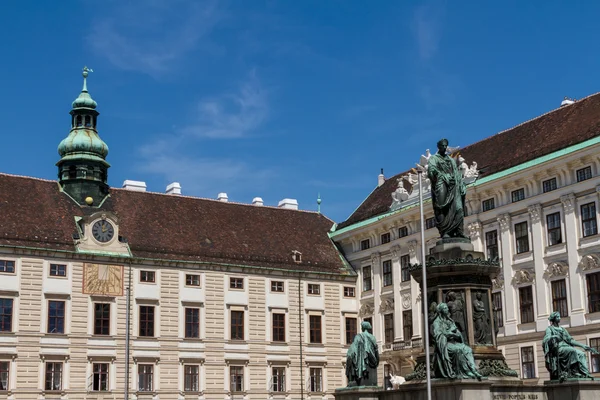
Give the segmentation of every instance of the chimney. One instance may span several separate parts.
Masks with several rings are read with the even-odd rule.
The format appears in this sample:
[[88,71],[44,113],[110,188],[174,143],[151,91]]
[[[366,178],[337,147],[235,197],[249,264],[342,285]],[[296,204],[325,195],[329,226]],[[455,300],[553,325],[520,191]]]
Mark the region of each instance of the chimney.
[[381,172],[378,176],[378,187],[382,186],[384,184],[385,180],[385,178],[383,172],[383,168],[381,168]]
[[228,197],[226,193],[222,192],[218,194],[217,199],[218,200],[224,202],[228,202]]
[[564,100],[561,103],[561,107],[569,105],[574,104],[574,100],[569,98],[565,96]]
[[260,197],[256,197],[252,200],[252,204],[258,206],[263,206],[264,204],[263,199]]
[[166,193],[169,194],[176,195],[180,195],[181,193],[181,187],[180,183],[176,182],[173,182],[166,187]]
[[145,192],[147,187],[145,182],[141,181],[125,180],[122,187],[127,190]]
[[286,198],[278,202],[278,207],[281,208],[289,209],[298,210],[298,201],[295,199],[293,199]]

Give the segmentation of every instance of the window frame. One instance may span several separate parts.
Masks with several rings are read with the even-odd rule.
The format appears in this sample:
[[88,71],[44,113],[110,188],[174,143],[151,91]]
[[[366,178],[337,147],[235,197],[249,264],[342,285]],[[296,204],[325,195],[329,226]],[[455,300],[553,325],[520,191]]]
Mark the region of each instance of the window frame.
[[240,393],[244,392],[244,367],[239,365],[229,365],[230,379],[230,393]]
[[321,289],[320,291],[321,285],[319,284],[311,283],[307,283],[307,294],[309,295],[316,296],[320,296],[321,294]]
[[557,177],[553,177],[546,180],[542,181],[542,191],[543,193],[547,193],[558,189],[557,181]]
[[384,343],[389,344],[393,343],[395,338],[394,319],[394,313],[388,313],[384,314]]
[[511,203],[515,203],[521,201],[525,199],[525,190],[524,188],[521,188],[511,191]]
[[270,283],[270,288],[271,292],[276,293],[284,293],[285,291],[285,282],[283,281],[271,280]]
[[[245,311],[241,310],[236,310],[232,309],[230,312],[230,340],[235,341],[245,341]],[[237,315],[237,318],[234,318],[234,314]]]
[[[111,322],[110,324],[111,310],[111,303],[94,302],[94,317],[93,336],[109,336],[110,334]],[[105,313],[106,311],[105,306],[108,306],[107,315]],[[101,306],[102,310],[99,310],[99,306]],[[101,315],[98,315],[100,311]]]
[[200,274],[185,274],[185,286],[190,287],[201,287],[201,278]]
[[[317,315],[309,314],[309,344],[323,344],[322,325],[322,315]],[[318,325],[317,323],[318,320]]]
[[[552,307],[553,311],[558,311],[561,317],[569,317],[568,297],[566,279],[558,279],[550,282],[550,288],[552,303]],[[563,286],[559,289],[558,286]],[[558,289],[555,293],[555,288]],[[560,296],[554,296],[558,294]],[[563,314],[563,310],[565,311]]]
[[[600,272],[593,272],[585,275],[586,285],[587,299],[588,313],[600,312]],[[594,289],[592,292],[592,281],[594,281]]]
[[244,278],[240,277],[230,277],[229,280],[229,289],[232,290],[244,290]]
[[402,255],[400,256],[401,276],[401,282],[408,282],[411,280],[410,269],[410,255],[406,254],[407,255]]
[[356,296],[356,288],[352,286],[344,286],[343,289],[343,296],[346,298],[355,298]]
[[591,166],[587,166],[576,170],[576,179],[577,183],[585,181],[590,179],[593,177],[592,170]]
[[[596,235],[598,232],[596,201],[592,201],[592,202],[580,205],[582,236],[583,238]],[[584,213],[584,209],[588,211]],[[585,224],[589,224],[588,228]],[[585,216],[587,212],[587,219]]]
[[[49,275],[50,277],[59,278],[67,278],[67,265],[65,264],[61,264],[51,263],[49,266]],[[61,272],[61,266],[62,268],[63,274],[59,273]]]
[[[534,304],[533,285],[528,285],[518,288],[519,296],[519,305],[520,323],[522,324],[531,323],[535,322],[535,309]],[[524,296],[525,293],[528,296]],[[524,318],[525,315],[528,318]]]
[[[562,229],[561,212],[555,212],[546,215],[546,226],[548,245],[553,246],[562,243]],[[558,223],[558,226],[555,224]]]
[[383,287],[388,287],[393,285],[393,270],[392,261],[390,260],[386,260],[382,262],[382,281]]
[[[486,256],[488,260],[492,260],[498,258],[500,254],[499,252],[498,237],[498,231],[499,230],[496,229],[485,232],[485,236]],[[489,243],[493,239],[494,243]]]
[[495,209],[495,199],[496,198],[492,197],[482,201],[482,212],[486,212]]
[[369,249],[371,247],[370,244],[370,239],[367,238],[360,241],[360,249],[361,251]]
[[14,260],[0,259],[0,274],[15,274],[16,272],[16,263]]
[[[600,373],[600,354],[598,354],[590,353],[590,372],[593,373]],[[592,348],[598,351],[600,351],[600,337],[595,337],[593,338],[588,338],[589,346]]]
[[386,233],[381,234],[380,238],[381,244],[386,244],[391,242],[391,236],[390,232],[386,232]]
[[427,230],[432,229],[436,227],[436,221],[435,217],[425,218],[425,229]]
[[154,392],[154,364],[140,363],[142,364],[138,364],[137,378],[138,378],[137,384],[138,392]]
[[309,367],[309,393],[324,393],[323,380],[323,367]]
[[521,254],[526,253],[530,251],[529,238],[529,226],[528,221],[523,221],[514,224],[515,248],[515,254]]
[[200,339],[200,307],[184,307],[184,338],[189,339]]
[[[65,334],[66,322],[66,300],[48,300],[47,319],[47,326],[46,333],[51,334]],[[52,307],[53,304],[62,304],[62,310],[56,308],[54,311],[57,315],[52,315],[53,312]],[[55,333],[51,331],[56,330]]]
[[[0,299],[0,332],[13,332],[14,305],[14,298],[4,297]],[[4,305],[4,301],[10,302],[10,306],[8,307]],[[9,310],[9,312],[6,312],[7,307]]]
[[409,236],[408,228],[407,226],[403,226],[398,228],[398,237],[401,238],[408,236]]
[[[63,383],[64,363],[59,361],[47,361],[45,364],[44,383],[44,387],[46,392],[58,392],[63,390]],[[55,374],[58,374],[59,382],[58,388],[52,386],[55,380]],[[58,366],[58,372],[56,370]]]
[[[522,379],[537,379],[537,374],[535,364],[535,346],[524,346],[519,348],[520,362],[521,365]],[[533,376],[526,376],[526,371],[531,371]],[[527,351],[528,354],[524,354],[524,350]],[[525,362],[525,356],[527,356],[527,360]]]
[[[272,334],[271,341],[275,342],[284,343],[286,342],[286,312],[273,312],[271,316],[271,320],[272,324],[271,328]],[[280,319],[278,318],[282,318],[282,320],[278,320],[276,324],[276,319]]]
[[[370,265],[362,267],[362,291],[365,292],[373,290],[372,273],[372,267]],[[368,274],[365,273],[365,271],[368,271]]]
[[271,380],[270,391],[275,393],[279,393],[286,392],[286,367],[282,366],[271,366]]
[[403,334],[403,338],[405,341],[412,340],[412,337],[414,333],[413,328],[412,313],[412,309],[408,309],[410,310],[406,310],[402,311]]
[[139,305],[138,310],[139,314],[138,319],[138,337],[155,337],[156,319],[156,307],[152,305]]
[[184,364],[184,386],[183,391],[186,393],[196,393],[200,391],[200,366],[197,364]]
[[[8,391],[11,389],[10,380],[10,374],[11,362],[7,360],[0,360],[0,392],[3,392]],[[6,386],[2,387],[2,381],[6,382]],[[2,380],[4,376],[5,380]]]
[[345,344],[347,345],[351,345],[355,336],[358,334],[358,318],[353,316],[346,316],[344,326],[345,324]]
[[[499,292],[492,292],[492,310],[494,318],[494,322],[498,321],[497,322],[498,326],[496,328],[504,327],[503,309],[502,296],[502,292],[498,291]],[[499,298],[499,302],[495,300]]]
[[[110,391],[110,363],[92,363],[92,392],[105,392]],[[105,370],[102,370],[104,366]],[[104,389],[102,388],[104,385]]]
[[148,270],[140,270],[139,281],[141,283],[156,283],[156,271]]

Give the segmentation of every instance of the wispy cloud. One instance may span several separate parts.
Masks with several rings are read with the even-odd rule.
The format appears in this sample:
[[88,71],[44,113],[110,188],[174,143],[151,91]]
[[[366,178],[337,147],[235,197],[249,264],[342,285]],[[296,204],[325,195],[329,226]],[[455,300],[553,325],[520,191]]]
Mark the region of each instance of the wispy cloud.
[[442,22],[444,11],[442,4],[436,3],[419,6],[415,11],[412,23],[413,34],[415,35],[418,52],[421,60],[426,61],[431,60],[437,53],[441,36]]

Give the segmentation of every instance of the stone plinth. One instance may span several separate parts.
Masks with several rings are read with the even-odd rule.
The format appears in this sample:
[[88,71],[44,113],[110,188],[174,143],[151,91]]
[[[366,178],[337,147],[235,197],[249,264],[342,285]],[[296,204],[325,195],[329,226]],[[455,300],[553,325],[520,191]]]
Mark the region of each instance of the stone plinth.
[[[432,380],[432,399],[439,400],[492,400],[491,390],[492,382],[485,380],[481,381],[473,380]],[[398,389],[381,392],[379,400],[427,400],[427,389],[425,383],[416,383],[414,384],[402,384]]]
[[334,395],[336,400],[379,400],[380,396],[380,393],[384,392],[382,387],[374,386],[354,386],[356,387],[337,388]]
[[583,379],[581,380],[566,380],[562,382],[554,381],[549,381],[544,383],[544,387],[547,395],[547,400],[600,400],[600,380]]

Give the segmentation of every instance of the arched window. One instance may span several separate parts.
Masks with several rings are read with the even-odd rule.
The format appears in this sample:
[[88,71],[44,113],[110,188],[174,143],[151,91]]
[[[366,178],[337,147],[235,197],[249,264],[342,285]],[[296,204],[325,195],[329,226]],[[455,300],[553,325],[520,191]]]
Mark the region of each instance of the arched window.
[[76,118],[76,125],[77,127],[81,127],[82,125],[82,118],[79,114]]
[[91,116],[85,116],[85,127],[91,127]]

